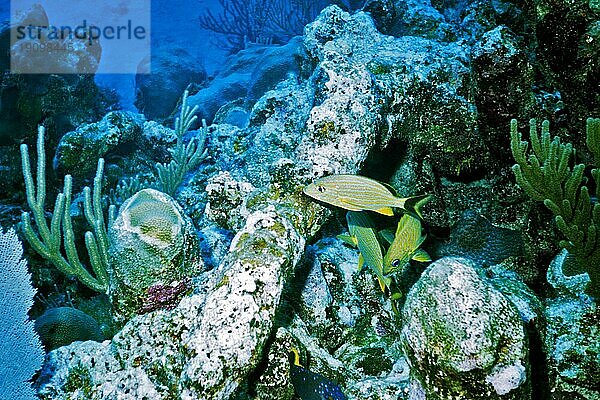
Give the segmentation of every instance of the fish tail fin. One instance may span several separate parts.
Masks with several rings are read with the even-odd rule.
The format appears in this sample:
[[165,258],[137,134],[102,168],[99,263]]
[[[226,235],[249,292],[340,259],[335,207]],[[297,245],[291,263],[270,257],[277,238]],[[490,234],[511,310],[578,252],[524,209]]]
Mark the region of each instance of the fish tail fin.
[[421,209],[424,204],[431,200],[432,196],[430,195],[420,195],[401,199],[398,200],[402,200],[400,207],[410,213],[417,214],[415,215],[422,219]]

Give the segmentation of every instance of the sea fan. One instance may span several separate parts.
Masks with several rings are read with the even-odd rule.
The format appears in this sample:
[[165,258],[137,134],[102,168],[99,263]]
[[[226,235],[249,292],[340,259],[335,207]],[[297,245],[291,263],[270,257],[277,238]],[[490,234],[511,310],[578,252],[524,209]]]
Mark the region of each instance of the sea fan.
[[29,399],[36,399],[35,393],[29,382],[35,372],[41,367],[44,355],[39,338],[33,329],[34,323],[28,319],[28,312],[33,303],[33,298],[36,292],[31,283],[26,261],[22,258],[23,252],[22,245],[13,229],[5,233],[0,227],[0,293],[0,399],[24,400]]

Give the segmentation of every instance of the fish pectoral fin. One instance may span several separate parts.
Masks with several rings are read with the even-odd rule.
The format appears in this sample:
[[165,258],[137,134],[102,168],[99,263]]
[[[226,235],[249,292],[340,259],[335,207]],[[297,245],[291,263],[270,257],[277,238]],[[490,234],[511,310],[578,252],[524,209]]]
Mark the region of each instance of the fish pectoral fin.
[[359,253],[358,264],[357,270],[359,273],[362,269],[364,265],[364,258],[361,253],[360,255]]
[[394,216],[393,208],[386,206],[375,210],[374,211],[387,216]]
[[358,241],[355,236],[354,236],[347,234],[341,234],[336,236],[339,239],[350,246],[357,247],[358,243]]
[[432,261],[431,258],[426,251],[422,249],[417,249],[412,258],[414,260],[420,262],[428,262]]

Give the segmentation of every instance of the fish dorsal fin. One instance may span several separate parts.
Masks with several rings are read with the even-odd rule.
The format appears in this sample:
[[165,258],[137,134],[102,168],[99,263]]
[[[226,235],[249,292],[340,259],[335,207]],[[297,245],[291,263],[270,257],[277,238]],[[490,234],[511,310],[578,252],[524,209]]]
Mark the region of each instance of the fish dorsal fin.
[[381,184],[389,190],[393,196],[397,197],[398,196],[397,192],[395,188],[389,184],[384,182],[382,182],[376,181]]
[[417,249],[412,258],[414,260],[420,262],[430,262],[431,260],[431,258],[426,251],[422,249]]
[[357,270],[359,273],[362,269],[364,265],[364,258],[361,253],[360,255],[359,253],[358,264]]
[[356,237],[349,234],[342,234],[335,236],[339,239],[350,246],[357,247],[358,243],[358,241]]

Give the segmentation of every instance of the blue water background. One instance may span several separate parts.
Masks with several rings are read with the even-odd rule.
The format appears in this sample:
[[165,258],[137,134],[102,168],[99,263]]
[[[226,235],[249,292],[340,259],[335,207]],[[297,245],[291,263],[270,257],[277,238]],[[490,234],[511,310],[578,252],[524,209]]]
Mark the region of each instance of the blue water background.
[[[226,57],[225,51],[216,46],[217,38],[214,33],[202,29],[199,24],[198,19],[208,8],[217,13],[221,10],[218,0],[211,1],[193,0],[152,0],[151,5],[151,41],[152,51],[156,51],[162,46],[180,46],[202,61],[209,75],[213,75],[220,69]],[[95,78],[98,85],[115,89],[120,97],[120,104],[123,109],[135,111],[136,109],[133,104],[135,99],[135,74],[97,74]],[[0,2],[0,21],[7,21],[10,17],[10,1],[4,0]]]

